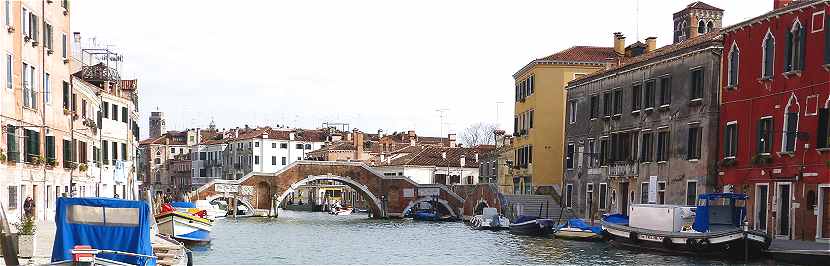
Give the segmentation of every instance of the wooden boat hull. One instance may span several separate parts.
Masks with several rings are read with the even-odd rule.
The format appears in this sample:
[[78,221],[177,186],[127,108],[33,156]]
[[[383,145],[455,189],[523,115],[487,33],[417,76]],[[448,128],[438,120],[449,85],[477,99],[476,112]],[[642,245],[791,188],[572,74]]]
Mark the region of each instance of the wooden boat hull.
[[550,235],[553,231],[553,221],[546,219],[537,219],[515,224],[509,224],[509,229],[512,234],[520,235],[537,236],[543,236]]
[[174,211],[160,214],[156,218],[160,234],[161,233],[170,236],[177,240],[195,242],[209,242],[212,223],[210,220],[201,218],[191,215]]
[[611,240],[612,244],[619,247],[652,250],[660,252],[696,256],[729,257],[742,260],[746,255],[750,258],[758,258],[770,246],[771,238],[762,232],[753,230],[744,232],[739,229],[704,233],[664,232],[635,228],[625,225],[602,222],[603,229]]

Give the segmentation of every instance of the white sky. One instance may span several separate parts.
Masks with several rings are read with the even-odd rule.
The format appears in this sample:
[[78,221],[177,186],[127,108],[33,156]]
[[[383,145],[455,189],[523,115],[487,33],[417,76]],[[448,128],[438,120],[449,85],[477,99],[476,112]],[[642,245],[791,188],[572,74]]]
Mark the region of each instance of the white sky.
[[[686,0],[640,0],[639,19],[636,15],[637,0],[533,1],[285,1],[244,0],[224,1],[151,1],[72,0],[72,31],[79,31],[85,39],[95,37],[99,43],[112,44],[125,55],[124,77],[139,79],[142,136],[146,136],[149,111],[158,109],[167,113],[168,129],[206,127],[212,116],[220,128],[283,124],[314,129],[327,121],[348,123],[366,132],[383,129],[387,132],[415,129],[421,134],[438,135],[441,125],[437,109],[448,108],[444,130],[459,132],[470,124],[496,121],[496,102],[501,102],[498,122],[506,130],[512,129],[513,91],[512,74],[528,62],[574,45],[612,46],[612,32],[623,31],[629,44],[637,40],[637,26],[639,20],[639,39],[657,35],[659,46],[670,44],[672,37],[672,14],[693,1]],[[724,25],[730,25],[771,10],[774,0],[707,0],[709,4],[725,9]]]

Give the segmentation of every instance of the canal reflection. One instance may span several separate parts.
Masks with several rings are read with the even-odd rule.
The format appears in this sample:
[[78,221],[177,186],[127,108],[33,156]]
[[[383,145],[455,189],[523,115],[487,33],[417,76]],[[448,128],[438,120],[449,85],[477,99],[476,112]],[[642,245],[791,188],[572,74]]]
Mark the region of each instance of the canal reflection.
[[[636,264],[687,264],[720,265],[729,263],[716,260],[644,253],[616,249],[603,242],[577,242],[554,239],[511,235],[507,232],[476,231],[461,223],[435,223],[406,220],[372,220],[366,215],[336,216],[320,213],[282,211],[279,218],[250,218],[235,220],[231,218],[217,221],[212,232],[213,239],[211,244],[193,247],[195,264],[577,264],[581,265]],[[755,261],[759,265],[774,265],[773,261]]]

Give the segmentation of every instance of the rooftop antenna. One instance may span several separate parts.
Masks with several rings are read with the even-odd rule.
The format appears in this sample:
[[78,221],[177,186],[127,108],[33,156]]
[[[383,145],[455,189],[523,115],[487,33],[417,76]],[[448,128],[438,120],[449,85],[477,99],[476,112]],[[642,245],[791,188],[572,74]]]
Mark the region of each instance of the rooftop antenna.
[[444,128],[444,120],[446,116],[446,112],[450,109],[446,108],[440,108],[435,111],[438,112],[439,112],[440,120],[440,126],[439,137],[443,137],[444,135],[443,126]]
[[635,0],[635,40],[639,40],[639,21],[640,17],[639,16],[639,5],[640,1],[639,0]]

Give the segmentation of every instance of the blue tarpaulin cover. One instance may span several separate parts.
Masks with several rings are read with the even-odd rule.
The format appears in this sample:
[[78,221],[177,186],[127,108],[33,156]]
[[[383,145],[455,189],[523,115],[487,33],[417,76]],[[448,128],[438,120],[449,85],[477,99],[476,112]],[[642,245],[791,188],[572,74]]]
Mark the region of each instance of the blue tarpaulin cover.
[[[72,260],[71,250],[77,245],[89,245],[94,249],[120,251],[152,256],[153,254],[150,231],[151,213],[148,204],[144,202],[109,198],[70,198],[62,197],[57,200],[57,207],[55,221],[57,227],[51,260],[53,262]],[[98,257],[136,265],[155,265],[155,259],[143,257],[108,254],[97,254]],[[107,212],[113,217],[107,218]]]
[[592,231],[592,232],[597,234],[601,234],[603,230],[602,230],[601,226],[592,226],[587,223],[581,219],[575,218],[573,218],[568,220],[567,224],[563,224],[559,226],[559,229],[566,227],[566,226],[572,228],[578,228],[585,231]]
[[629,217],[625,215],[621,214],[609,214],[611,215],[606,214],[605,216],[604,214],[603,220],[609,223],[624,225],[628,225],[629,223]]
[[197,208],[195,204],[191,202],[170,202],[171,206],[175,208]]

